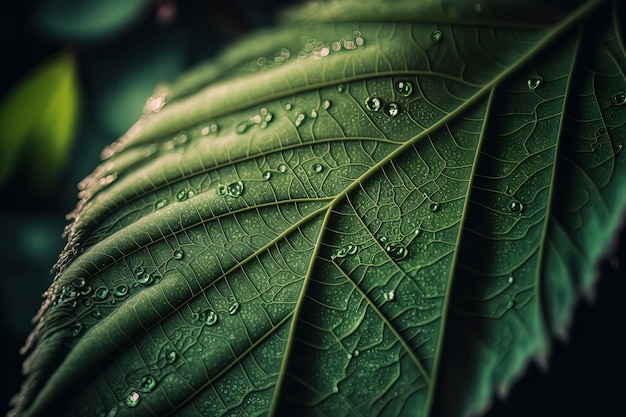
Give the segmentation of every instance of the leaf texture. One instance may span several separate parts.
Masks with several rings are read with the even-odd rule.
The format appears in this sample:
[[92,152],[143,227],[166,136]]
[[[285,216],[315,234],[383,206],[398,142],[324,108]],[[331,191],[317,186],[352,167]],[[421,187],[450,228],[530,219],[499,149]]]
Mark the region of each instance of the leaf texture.
[[389,3],[334,2],[315,4],[286,15],[283,25],[242,42],[169,86],[160,88],[147,102],[141,120],[103,152],[104,162],[80,184],[80,200],[67,231],[68,242],[27,347],[26,379],[13,415],[40,416],[62,408],[67,415],[216,416],[220,415],[467,416],[485,411],[495,390],[507,390],[531,359],[545,360],[552,334],[566,332],[574,302],[593,287],[595,266],[615,234],[626,205],[625,181],[626,59],[620,2],[587,0],[563,10],[526,3],[499,9],[496,2],[399,2]]

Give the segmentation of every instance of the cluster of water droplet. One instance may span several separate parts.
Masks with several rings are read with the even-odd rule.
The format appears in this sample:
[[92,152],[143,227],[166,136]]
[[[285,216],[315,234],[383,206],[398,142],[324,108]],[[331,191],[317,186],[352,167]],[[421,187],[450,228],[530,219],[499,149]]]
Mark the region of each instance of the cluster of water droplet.
[[391,241],[385,236],[381,236],[378,240],[387,254],[391,258],[395,261],[400,261],[404,259],[408,256],[409,252],[407,247],[403,243],[398,241],[396,242]]
[[289,60],[291,56],[291,51],[287,48],[282,48],[272,56],[268,57],[262,55],[248,65],[251,70],[257,70],[261,69],[270,68],[274,66],[283,64]]
[[269,112],[267,108],[263,107],[258,110],[258,113],[250,117],[246,120],[240,123],[237,127],[236,131],[238,134],[242,134],[246,132],[250,127],[257,126],[261,128],[266,128],[273,119],[273,113]]
[[[366,98],[364,104],[366,109],[372,113],[377,113],[381,111],[390,118],[394,118],[401,114],[402,110],[401,104],[395,101],[391,101],[387,102],[382,96],[374,95]],[[395,95],[401,98],[405,98],[410,97],[413,93],[413,85],[411,81],[407,80],[396,80],[394,83],[394,91]]]
[[333,52],[346,51],[352,51],[364,45],[365,41],[360,30],[354,30],[351,36],[347,36],[329,43],[322,42],[314,38],[303,37],[303,47],[298,53],[298,58],[304,58],[311,57],[315,59],[319,59],[328,56]]
[[358,245],[350,244],[347,245],[336,250],[331,254],[331,260],[335,261],[336,260],[346,258],[347,256],[354,255],[358,252],[359,248]]
[[228,184],[222,184],[218,185],[217,190],[217,194],[223,196],[230,196],[228,197],[238,198],[242,196],[244,191],[244,184],[241,180]]

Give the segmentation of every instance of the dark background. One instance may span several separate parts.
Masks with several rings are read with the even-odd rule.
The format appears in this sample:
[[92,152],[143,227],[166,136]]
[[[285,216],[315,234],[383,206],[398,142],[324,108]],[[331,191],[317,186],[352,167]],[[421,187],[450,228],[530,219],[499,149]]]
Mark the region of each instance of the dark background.
[[[258,27],[271,25],[278,9],[295,0],[230,0],[226,2],[200,1],[148,0],[138,15],[111,31],[87,37],[56,32],[46,24],[42,14],[50,4],[71,4],[74,0],[23,0],[2,5],[0,21],[0,100],[17,80],[44,60],[69,47],[77,57],[81,101],[80,121],[69,159],[52,186],[43,186],[37,182],[37,172],[28,163],[28,150],[24,151],[14,175],[0,187],[0,321],[2,373],[0,397],[0,414],[5,414],[9,399],[19,388],[21,380],[21,358],[18,352],[32,326],[30,321],[41,301],[41,295],[53,279],[48,273],[65,243],[60,235],[67,221],[63,218],[76,204],[76,184],[98,165],[100,151],[124,132],[138,117],[144,102],[159,80],[171,80],[191,65],[214,54],[225,46]],[[626,262],[626,233],[622,232],[613,249],[599,268],[599,281],[594,302],[582,301],[576,310],[568,342],[555,341],[549,363],[549,370],[542,372],[533,364],[512,390],[506,403],[496,399],[488,417],[542,416],[559,417],[626,417],[626,406],[623,400],[626,370],[626,345],[623,339],[625,311],[623,298],[626,293],[624,274]]]

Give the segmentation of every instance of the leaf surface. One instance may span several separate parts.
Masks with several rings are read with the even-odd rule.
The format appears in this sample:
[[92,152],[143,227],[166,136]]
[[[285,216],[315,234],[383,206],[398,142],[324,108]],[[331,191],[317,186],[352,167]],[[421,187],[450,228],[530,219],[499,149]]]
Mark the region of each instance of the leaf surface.
[[441,3],[442,8],[408,7],[403,14],[383,4],[358,12],[358,23],[326,3],[290,14],[282,26],[245,41],[170,86],[161,88],[147,101],[143,116],[126,134],[103,152],[104,161],[81,185],[81,198],[68,229],[69,243],[59,260],[57,275],[39,315],[26,364],[28,376],[16,407],[17,415],[36,416],[65,404],[68,415],[200,415],[465,416],[485,410],[495,389],[506,390],[530,360],[545,358],[553,332],[565,332],[574,301],[592,288],[595,265],[618,228],[625,206],[625,55],[619,2],[589,0],[567,10],[538,9],[515,22],[516,7],[504,10],[487,1],[479,9],[464,2]]

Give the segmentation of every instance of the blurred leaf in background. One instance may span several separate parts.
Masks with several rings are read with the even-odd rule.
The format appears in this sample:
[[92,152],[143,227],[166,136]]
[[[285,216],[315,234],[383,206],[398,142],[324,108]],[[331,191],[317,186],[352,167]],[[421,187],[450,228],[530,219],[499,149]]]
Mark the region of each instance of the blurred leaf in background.
[[13,172],[18,162],[22,159],[27,160],[32,182],[44,187],[50,186],[56,179],[68,156],[75,129],[77,119],[79,95],[76,78],[76,61],[72,53],[64,52],[42,63],[15,85],[0,103],[0,184],[4,183]]

